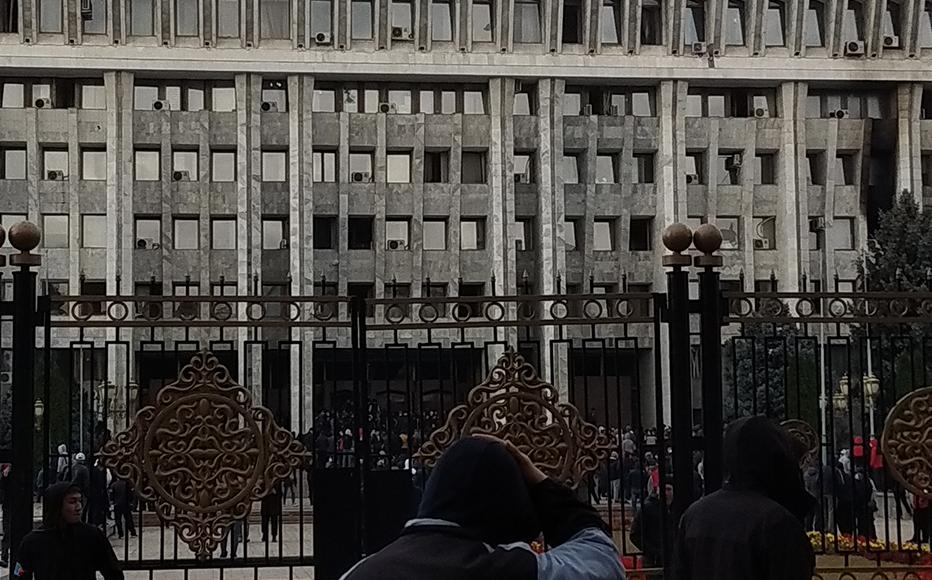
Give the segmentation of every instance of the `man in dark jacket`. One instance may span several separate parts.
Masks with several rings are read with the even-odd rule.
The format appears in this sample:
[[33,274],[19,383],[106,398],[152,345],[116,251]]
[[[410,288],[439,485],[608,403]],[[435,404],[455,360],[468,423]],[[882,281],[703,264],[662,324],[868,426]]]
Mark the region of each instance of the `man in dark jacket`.
[[815,500],[805,491],[797,459],[792,452],[787,435],[765,417],[750,417],[732,423],[725,434],[724,457],[727,480],[723,488],[693,504],[682,516],[674,549],[674,579],[682,580],[811,580],[814,570],[814,555],[802,522]]
[[[465,580],[488,579],[531,580],[624,580],[624,571],[604,523],[593,509],[578,500],[572,491],[547,478],[527,457],[513,446],[491,438],[470,437],[457,442],[444,454],[427,483],[417,519],[408,522],[401,537],[382,550],[360,562],[344,576],[344,580]],[[538,538],[541,531],[552,550],[537,556],[527,543]]]
[[631,542],[644,552],[644,562],[646,567],[662,567],[664,560],[664,548],[666,544],[672,547],[676,524],[670,509],[673,499],[673,484],[666,483],[664,497],[665,506],[653,492],[638,511],[632,524],[631,533]]
[[113,506],[115,525],[120,539],[124,538],[124,525],[126,533],[134,537],[136,536],[136,531],[132,515],[133,499],[134,492],[131,484],[125,480],[114,477],[110,485],[110,489]]
[[41,529],[32,531],[23,539],[17,554],[17,563],[14,568],[13,578],[31,580],[94,580],[98,572],[107,580],[124,580],[112,548],[104,534],[99,529],[81,522],[81,493],[76,485],[68,483],[59,483],[49,487],[45,493],[43,505],[43,524]]

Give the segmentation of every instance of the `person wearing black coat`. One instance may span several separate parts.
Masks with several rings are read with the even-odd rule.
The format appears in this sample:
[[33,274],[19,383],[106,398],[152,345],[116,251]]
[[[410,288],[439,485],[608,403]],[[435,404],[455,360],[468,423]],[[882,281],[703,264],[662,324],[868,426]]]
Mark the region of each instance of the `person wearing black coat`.
[[[607,527],[595,510],[578,499],[573,491],[546,477],[527,457],[512,445],[496,439],[477,436],[460,440],[447,450],[429,478],[416,519],[408,522],[401,536],[382,550],[363,560],[343,576],[344,580],[624,580],[624,571]],[[541,530],[550,550],[540,555],[532,551],[528,543],[540,537]]]
[[691,505],[681,519],[674,548],[673,576],[674,580],[811,580],[816,559],[802,522],[816,500],[805,491],[798,461],[785,432],[764,416],[740,419],[731,424],[726,431],[724,450],[726,482],[722,488]]
[[664,563],[664,549],[665,545],[672,547],[676,526],[671,509],[673,498],[673,484],[667,483],[665,487],[664,500],[665,506],[655,494],[651,494],[638,511],[632,524],[630,539],[643,553],[645,567],[662,567]]
[[43,522],[42,527],[29,533],[23,540],[17,552],[13,576],[19,580],[95,580],[98,572],[107,580],[123,580],[124,576],[111,546],[103,532],[97,528],[81,522],[81,492],[76,485],[69,483],[58,483],[46,489],[43,500]]
[[272,541],[276,543],[278,536],[280,519],[282,512],[282,498],[281,487],[280,484],[274,487],[271,493],[262,499],[260,504],[262,541],[266,542],[268,537],[269,529],[271,528]]
[[114,477],[110,487],[111,496],[113,505],[115,523],[118,535],[121,540],[124,536],[124,526],[126,532],[135,538],[136,531],[132,515],[133,496],[134,492],[131,484],[125,480]]

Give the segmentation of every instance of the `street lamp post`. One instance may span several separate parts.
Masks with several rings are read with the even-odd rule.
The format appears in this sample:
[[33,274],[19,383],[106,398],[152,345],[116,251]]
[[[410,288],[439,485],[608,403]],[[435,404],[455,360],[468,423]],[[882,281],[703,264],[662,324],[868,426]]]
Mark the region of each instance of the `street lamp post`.
[[870,370],[867,375],[862,378],[862,383],[864,399],[869,411],[869,418],[870,436],[877,436],[875,424],[875,402],[880,390],[880,381]]

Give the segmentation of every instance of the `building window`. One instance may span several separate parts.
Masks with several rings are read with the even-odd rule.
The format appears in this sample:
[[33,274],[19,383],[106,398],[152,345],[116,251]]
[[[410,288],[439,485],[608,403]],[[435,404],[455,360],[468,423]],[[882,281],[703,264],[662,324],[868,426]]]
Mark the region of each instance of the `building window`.
[[349,155],[349,168],[352,182],[362,182],[367,183],[372,181],[373,154],[370,152],[351,152]]
[[69,220],[68,215],[44,215],[42,223],[42,243],[45,248],[69,248]]
[[407,90],[392,89],[386,92],[391,113],[402,114],[411,114],[413,109],[413,101],[411,91]]
[[446,219],[425,219],[423,223],[423,250],[447,250],[447,223]]
[[145,216],[147,217],[137,217],[135,220],[135,245],[136,249],[157,249],[161,247],[161,220],[156,217]]
[[[69,295],[69,282],[66,280],[45,280],[45,294],[50,297],[65,296]],[[54,316],[67,316],[69,313],[68,305],[60,302],[51,302],[51,314]]]
[[899,37],[902,26],[902,12],[900,4],[893,0],[887,0],[886,9],[883,20],[883,27],[884,35]]
[[214,182],[234,182],[236,179],[236,151],[221,151],[215,150],[211,152],[211,180]]
[[717,157],[718,165],[718,185],[740,185],[740,169],[741,165],[740,160],[741,156],[740,153],[720,152]]
[[281,112],[287,112],[288,108],[287,89],[286,82],[282,80],[267,79],[263,81],[261,96],[262,106],[264,111]]
[[174,241],[174,249],[179,250],[195,250],[199,248],[199,222],[197,218],[175,218],[173,223]]
[[514,240],[517,251],[529,251],[533,250],[535,246],[534,241],[535,241],[534,222],[533,218],[516,218],[515,222],[512,226],[512,236]]
[[736,217],[717,217],[715,225],[717,226],[722,234],[723,241],[721,248],[728,250],[740,249],[740,239],[739,232],[740,220]]
[[460,246],[462,250],[481,250],[485,249],[485,218],[462,218],[460,224]]
[[562,44],[580,44],[582,37],[582,8],[579,0],[563,0]]
[[494,21],[492,0],[472,0],[472,40],[475,42],[494,42]]
[[487,167],[486,152],[478,151],[463,151],[462,156],[462,171],[461,182],[464,184],[483,184],[487,183]]
[[215,112],[232,112],[236,110],[236,95],[234,87],[219,86],[211,87],[211,110]]
[[352,0],[351,5],[351,21],[352,25],[351,36],[353,40],[371,40],[373,37],[373,5],[372,0]]
[[155,102],[159,100],[159,87],[150,85],[140,85],[138,84],[134,86],[134,110],[152,110]]
[[807,153],[807,181],[808,185],[825,185],[825,173],[822,161],[823,153]]
[[685,43],[688,45],[698,42],[705,42],[705,4],[704,0],[689,0],[687,3],[687,16],[685,32]]
[[932,1],[928,0],[924,4],[924,8],[920,14],[920,19],[918,39],[917,45],[921,48],[932,48]]
[[366,317],[374,317],[375,308],[371,301],[374,297],[374,284],[370,283],[347,283],[347,292],[350,297],[356,299],[360,299],[366,302]]
[[620,166],[619,154],[615,153],[599,153],[596,159],[596,183],[606,184],[619,182]]
[[96,34],[105,34],[107,31],[107,4],[106,0],[90,0],[91,8],[90,18],[86,19],[82,17],[83,31],[87,35]]
[[535,183],[534,166],[532,156],[529,154],[516,154],[514,156],[514,178],[516,183]]
[[643,0],[641,7],[641,45],[658,45],[662,44],[662,8],[660,4],[661,0]]
[[337,181],[336,158],[337,151],[323,150],[316,150],[312,152],[313,160],[313,180],[317,183],[331,183]]
[[425,151],[424,168],[424,183],[449,183],[449,151],[445,150],[443,151]]
[[921,156],[921,173],[922,185],[926,187],[932,187],[932,154],[926,154]]
[[333,10],[331,0],[311,0],[310,4],[311,10],[311,34],[315,39],[327,37],[332,33],[332,26]]
[[616,44],[620,44],[622,39],[621,32],[623,29],[622,4],[621,0],[602,0],[601,19],[601,43],[611,45]]
[[155,20],[154,13],[154,4],[153,0],[130,0],[127,4],[129,11],[130,36],[152,36],[154,33],[154,24]]
[[336,112],[336,97],[335,90],[331,89],[315,89],[313,93],[312,104],[312,112]]
[[764,17],[764,27],[765,45],[769,47],[782,47],[786,45],[785,34],[786,6],[782,0],[769,0],[768,7]]
[[0,179],[9,180],[22,180],[26,179],[26,150],[23,148],[5,148],[0,149],[2,156],[0,159],[2,162],[2,175],[0,175]]
[[262,219],[262,250],[276,250],[288,248],[288,222],[286,218],[278,217]]
[[[199,315],[200,305],[198,302],[186,302],[175,302],[174,307],[174,315],[185,320],[197,319]],[[192,282],[187,279],[183,282],[172,282],[172,296],[184,297],[199,296],[200,292],[199,286],[197,282]]]
[[856,40],[864,40],[864,6],[857,0],[847,0],[846,8],[843,15],[842,30],[842,41],[846,42]]
[[754,217],[754,250],[769,250],[776,249],[776,218],[773,216],[765,217]]
[[211,249],[218,250],[235,250],[237,243],[237,231],[236,220],[232,218],[216,218],[211,220]]
[[239,0],[217,0],[217,33],[219,38],[238,38],[240,35],[240,11]]
[[24,214],[0,214],[0,226],[8,233],[12,227],[12,226],[22,221],[26,221],[28,216]]
[[288,165],[287,151],[262,151],[262,182],[283,182],[287,181]]
[[835,250],[851,250],[855,249],[855,218],[843,218],[835,217],[828,228],[827,234],[829,242],[829,248]]
[[99,215],[85,214],[81,216],[82,222],[81,234],[82,248],[107,248],[107,219],[106,215]]
[[463,92],[463,114],[485,114],[485,110],[484,93],[480,91],[472,91],[468,90]]
[[160,181],[160,152],[156,150],[136,150],[134,154],[135,181]]
[[541,43],[541,6],[538,0],[514,0],[514,23],[513,40],[517,43]]
[[636,91],[631,93],[630,97],[631,107],[631,115],[639,117],[650,117],[654,116],[654,102],[653,93],[648,91]]
[[849,186],[858,184],[855,177],[856,171],[856,160],[854,154],[848,153],[840,153],[836,156],[835,165],[835,185]]
[[724,27],[725,25],[725,44],[729,46],[743,46],[745,43],[745,25],[746,21],[745,16],[746,12],[745,3],[741,0],[729,0]]
[[411,183],[411,152],[396,152],[387,154],[387,183]]
[[583,114],[583,108],[582,104],[583,100],[581,92],[577,89],[573,90],[567,89],[562,98],[562,110],[564,116],[575,116]]
[[764,153],[762,154],[756,154],[754,160],[754,178],[756,184],[765,185],[772,185],[776,184],[776,173],[775,169],[776,161],[776,156],[772,153]]
[[629,251],[651,251],[653,233],[653,218],[647,217],[632,217],[630,221],[629,246]]
[[286,39],[290,38],[290,4],[289,0],[260,0],[260,37],[264,39]]
[[313,291],[315,296],[338,296],[338,282],[331,282],[324,280],[314,282],[314,290]]
[[809,0],[809,5],[805,15],[804,30],[805,45],[808,47],[825,47],[825,7],[824,3],[818,0]]
[[433,0],[431,3],[431,40],[438,42],[448,42],[453,40],[453,6],[451,0]]
[[43,156],[43,176],[49,180],[62,180],[67,178],[69,174],[68,168],[69,162],[68,153],[67,149],[53,148],[43,148],[42,152]]
[[314,239],[313,244],[314,249],[335,249],[337,237],[336,233],[337,227],[337,218],[329,216],[315,216],[313,219],[313,235]]
[[701,184],[705,183],[705,174],[703,161],[704,157],[704,152],[687,152],[685,160],[685,169],[687,185],[696,184]]
[[636,153],[634,157],[637,167],[637,183],[646,184],[650,184],[654,183],[655,175],[654,177],[655,153]]
[[386,250],[405,250],[409,249],[409,238],[410,222],[408,218],[400,219],[394,219],[388,218],[385,223]]
[[614,240],[615,238],[614,233],[615,219],[595,219],[593,226],[593,249],[596,251],[613,251],[615,247]]
[[80,96],[80,108],[91,110],[102,110],[106,109],[106,93],[104,85],[101,83],[77,82],[78,93]]
[[175,13],[176,35],[182,37],[189,37],[198,36],[199,32],[199,0],[175,0]]
[[62,4],[61,0],[40,0],[38,4],[39,28],[39,32],[44,33],[62,33]]
[[580,155],[576,154],[565,154],[563,157],[561,176],[564,184],[579,184],[579,171]]
[[98,180],[102,181],[106,180],[107,155],[105,150],[84,148],[81,152],[81,178],[84,180]]
[[175,181],[197,181],[199,177],[198,168],[198,152],[187,150],[173,150],[172,155],[172,168],[173,174],[172,179]]
[[581,221],[577,219],[567,219],[564,223],[564,243],[566,251],[575,251],[581,249],[578,239],[578,234],[579,230],[578,225]]
[[[96,280],[82,279],[80,287],[80,292],[82,296],[107,296],[107,286],[105,281],[101,280]],[[98,316],[104,314],[104,302],[95,302],[89,303],[85,302],[81,306],[80,310],[82,315]]]
[[373,239],[373,217],[348,217],[348,249],[355,250],[371,250]]
[[411,0],[392,0],[390,4],[392,34],[392,38],[396,40],[405,40],[413,38],[412,27],[413,15]]

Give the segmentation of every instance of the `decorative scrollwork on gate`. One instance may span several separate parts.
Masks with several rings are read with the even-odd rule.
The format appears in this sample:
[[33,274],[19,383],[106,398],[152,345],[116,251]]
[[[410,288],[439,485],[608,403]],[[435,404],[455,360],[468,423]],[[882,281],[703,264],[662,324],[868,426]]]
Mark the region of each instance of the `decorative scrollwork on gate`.
[[926,387],[912,392],[900,399],[890,412],[886,421],[882,439],[883,454],[892,473],[907,489],[925,498],[932,498],[932,387]]
[[796,419],[792,419],[781,422],[781,425],[790,437],[799,443],[801,450],[805,450],[800,459],[800,463],[804,463],[817,454],[820,446],[820,437],[817,431],[808,423],[802,420]]
[[304,447],[290,432],[278,426],[270,410],[252,403],[250,393],[232,380],[228,371],[211,352],[201,351],[181,370],[178,380],[159,391],[155,406],[147,406],[138,412],[133,426],[120,433],[104,446],[101,456],[104,464],[113,470],[115,476],[132,482],[139,497],[152,503],[160,519],[177,530],[180,537],[201,560],[211,557],[233,522],[247,518],[254,503],[272,491],[274,486],[305,465],[308,456]]
[[536,369],[519,354],[509,349],[500,358],[485,380],[470,391],[466,403],[451,410],[443,427],[433,432],[417,454],[428,467],[435,465],[444,451],[462,437],[477,434],[491,434],[511,442],[527,454],[536,465],[549,476],[566,485],[576,487],[606,459],[612,447],[607,434],[582,419],[577,408],[570,404],[560,403],[556,388],[539,378]]

